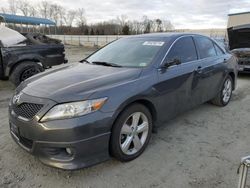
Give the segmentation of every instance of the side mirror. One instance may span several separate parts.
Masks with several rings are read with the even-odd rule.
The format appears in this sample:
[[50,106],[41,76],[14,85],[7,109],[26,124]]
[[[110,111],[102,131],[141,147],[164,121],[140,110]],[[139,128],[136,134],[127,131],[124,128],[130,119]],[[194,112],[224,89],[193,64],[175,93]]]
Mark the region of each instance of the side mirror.
[[168,62],[165,62],[163,66],[166,68],[168,68],[175,65],[180,65],[181,63],[181,61],[179,59],[175,58],[175,59],[167,61]]

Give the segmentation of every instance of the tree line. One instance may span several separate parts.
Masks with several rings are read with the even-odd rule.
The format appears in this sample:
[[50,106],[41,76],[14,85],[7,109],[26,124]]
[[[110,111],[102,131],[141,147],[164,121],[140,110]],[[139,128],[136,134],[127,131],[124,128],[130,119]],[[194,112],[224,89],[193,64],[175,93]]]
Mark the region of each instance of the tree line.
[[1,7],[1,12],[3,13],[16,14],[26,16],[37,17],[49,19],[55,22],[56,26],[57,34],[74,34],[81,35],[79,34],[92,35],[123,35],[138,34],[154,32],[162,32],[174,29],[173,25],[169,20],[155,19],[151,19],[146,16],[142,16],[141,20],[129,20],[127,16],[125,15],[118,16],[117,18],[97,23],[88,23],[86,17],[84,8],[72,9],[68,9],[60,5],[46,1],[42,1],[38,3],[34,3],[26,0],[8,0],[8,7]]

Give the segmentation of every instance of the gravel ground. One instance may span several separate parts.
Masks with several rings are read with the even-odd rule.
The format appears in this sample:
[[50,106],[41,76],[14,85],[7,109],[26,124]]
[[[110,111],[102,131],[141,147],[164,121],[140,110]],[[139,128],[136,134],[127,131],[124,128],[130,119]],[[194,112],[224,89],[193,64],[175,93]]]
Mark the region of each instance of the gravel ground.
[[[240,158],[250,153],[249,145],[250,141],[250,75],[239,76],[238,87],[233,96],[232,102],[226,108],[220,108],[209,104],[205,104],[181,115],[160,128],[157,134],[154,134],[150,143],[144,154],[134,161],[127,163],[122,163],[115,160],[111,160],[90,168],[74,171],[64,171],[45,166],[32,156],[17,146],[11,138],[9,132],[7,109],[8,101],[14,89],[8,81],[0,81],[0,176],[0,187],[50,187],[54,188],[61,187],[83,187],[92,188],[105,187],[109,188],[116,187],[189,188],[214,188],[229,188],[237,187],[238,177],[236,172],[239,164]],[[76,61],[91,53],[92,49],[68,48],[66,53],[70,61]]]

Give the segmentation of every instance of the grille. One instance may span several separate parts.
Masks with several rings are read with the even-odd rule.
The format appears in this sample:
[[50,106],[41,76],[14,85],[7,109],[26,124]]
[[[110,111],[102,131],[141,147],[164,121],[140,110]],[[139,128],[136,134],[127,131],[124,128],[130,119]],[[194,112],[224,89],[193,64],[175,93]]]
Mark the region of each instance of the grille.
[[250,65],[250,61],[239,61],[239,63],[238,61],[239,65]]
[[17,115],[27,119],[31,119],[42,109],[43,105],[41,104],[25,103],[23,103],[21,104],[17,106],[18,105],[13,105],[13,110]]
[[249,72],[250,72],[250,69],[248,68],[244,68],[244,71]]

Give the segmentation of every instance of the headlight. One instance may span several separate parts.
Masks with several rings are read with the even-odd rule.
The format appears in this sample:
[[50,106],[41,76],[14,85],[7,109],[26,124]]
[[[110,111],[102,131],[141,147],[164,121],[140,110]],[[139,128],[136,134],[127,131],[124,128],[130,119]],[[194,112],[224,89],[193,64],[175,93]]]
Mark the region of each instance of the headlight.
[[90,100],[78,102],[76,102],[61,104],[55,106],[46,113],[44,117],[39,121],[43,122],[53,120],[64,119],[82,116],[96,111],[100,109],[104,104],[106,102],[107,98],[102,98],[100,99]]

